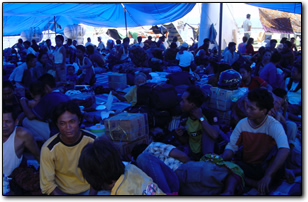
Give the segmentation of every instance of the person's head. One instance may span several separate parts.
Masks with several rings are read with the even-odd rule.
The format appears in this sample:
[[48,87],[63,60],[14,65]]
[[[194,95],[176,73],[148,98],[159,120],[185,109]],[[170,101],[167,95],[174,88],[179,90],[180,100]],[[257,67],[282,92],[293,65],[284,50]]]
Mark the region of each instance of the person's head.
[[248,39],[245,35],[242,39],[243,43],[246,43]]
[[67,39],[67,45],[70,45],[68,46],[72,45],[72,39],[68,38],[70,39]]
[[283,50],[291,50],[292,46],[292,43],[289,41],[285,41],[283,46]]
[[179,41],[177,40],[179,39],[175,36],[172,41],[175,42]]
[[147,76],[143,73],[142,72],[138,73],[135,77],[135,82],[134,80],[135,85],[139,86],[145,83],[146,83],[147,79]]
[[74,46],[77,46],[77,40],[73,40],[73,42],[72,42]]
[[293,36],[290,40],[290,41],[293,45],[295,41],[295,38]]
[[92,54],[94,53],[94,46],[89,45],[89,46],[86,47],[86,49],[87,53],[91,55]]
[[43,96],[45,92],[44,89],[44,83],[42,81],[36,80],[38,81],[33,81],[30,83],[29,90],[32,98],[33,98],[37,96]]
[[30,47],[31,43],[28,41],[24,41],[26,42],[23,42],[25,48],[28,49]]
[[64,37],[61,35],[57,35],[55,38],[56,43],[56,47],[57,45],[58,47],[63,45],[64,41]]
[[150,40],[152,40],[152,36],[148,36],[148,40],[152,41]]
[[205,100],[205,97],[202,90],[201,90],[199,86],[191,86],[189,87],[188,87],[184,93],[183,93],[181,102],[180,103],[181,108],[183,112],[191,112],[193,109],[201,107],[201,106]]
[[266,49],[263,53],[262,58],[263,62],[267,63],[270,62],[271,57],[272,55],[272,51],[270,49]]
[[285,43],[287,40],[286,36],[285,38],[284,36],[280,41],[281,44]]
[[53,121],[58,128],[60,133],[60,138],[65,142],[72,142],[77,141],[80,136],[80,126],[82,123],[83,117],[78,104],[74,101],[72,100],[68,100],[70,101],[60,103],[56,106],[53,112]]
[[297,64],[293,65],[293,66],[291,70],[291,78],[296,81],[297,81],[301,80],[302,76],[302,66],[300,64]]
[[38,78],[38,80],[43,82],[44,83],[45,93],[47,93],[52,90],[49,89],[53,89],[56,88],[56,83],[55,78],[50,74],[46,73],[44,74]]
[[26,63],[28,67],[28,68],[33,67],[35,67],[36,66],[37,58],[34,54],[30,53],[26,56]]
[[261,119],[266,116],[269,111],[273,108],[274,104],[274,102],[272,94],[265,89],[261,88],[257,88],[248,92],[248,98],[246,108],[248,119],[252,120]]
[[87,42],[91,42],[91,38],[89,36],[87,39]]
[[204,46],[207,48],[209,47],[210,43],[210,39],[209,38],[205,38],[203,41]]
[[188,48],[188,44],[185,42],[181,44],[180,49],[187,50]]
[[2,136],[7,137],[9,137],[13,132],[18,122],[17,119],[18,115],[14,109],[13,106],[5,106],[7,107],[3,107],[3,112],[2,110],[3,115],[2,118],[3,118],[2,135]]
[[12,81],[7,80],[5,81],[3,81],[2,86],[2,92],[3,98],[2,98],[4,103],[12,101],[14,94],[14,87],[12,83],[10,82]]
[[266,49],[264,46],[261,46],[258,50],[259,55],[262,56],[264,52]]
[[177,44],[174,42],[173,42],[170,44],[170,48],[173,49],[177,48]]
[[117,45],[120,45],[122,43],[120,39],[117,39],[116,42]]
[[208,67],[207,65],[206,69],[209,75],[210,74],[216,74],[218,72],[219,64],[215,62],[211,61],[210,63],[209,61]]
[[98,40],[98,42],[101,42],[101,37],[99,35]]
[[139,36],[137,38],[138,43],[141,43],[142,42],[142,38],[143,37]]
[[35,39],[32,39],[32,45],[36,45],[37,43]]
[[42,64],[46,64],[48,60],[48,54],[45,52],[40,52],[38,56],[38,61]]
[[270,48],[273,49],[276,47],[277,41],[276,39],[271,39],[270,42]]
[[277,96],[283,99],[284,101],[287,95],[287,91],[285,89],[279,88],[275,88],[272,92]]
[[247,42],[247,46],[249,44],[253,44],[254,40],[253,38],[249,38]]
[[123,45],[124,47],[128,47],[130,41],[131,40],[127,37],[123,39]]
[[78,166],[81,170],[83,176],[90,185],[97,191],[102,190],[112,190],[112,184],[119,179],[119,178],[125,171],[125,167],[121,159],[120,155],[118,151],[113,144],[113,143],[106,138],[98,138],[92,143],[90,143],[85,146],[80,154]]
[[112,49],[114,45],[114,41],[110,39],[107,41],[107,47],[108,49]]
[[67,71],[68,75],[74,75],[75,71],[75,67],[71,65],[70,64],[67,68]]
[[279,63],[281,59],[281,55],[278,51],[274,51],[272,54],[270,61],[275,64]]
[[46,41],[47,46],[51,46],[51,41],[52,40],[48,39]]
[[20,37],[18,40],[18,43],[23,44],[23,41]]
[[229,42],[228,47],[228,48],[230,52],[234,52],[236,48],[236,43],[234,42]]
[[244,82],[248,80],[251,76],[251,67],[247,64],[242,64],[239,69],[239,73],[241,74],[242,78],[242,79]]
[[248,19],[250,19],[251,15],[249,14],[247,14],[246,17]]
[[76,48],[76,56],[81,58],[82,57],[84,56],[86,50],[84,46],[82,45],[77,45]]

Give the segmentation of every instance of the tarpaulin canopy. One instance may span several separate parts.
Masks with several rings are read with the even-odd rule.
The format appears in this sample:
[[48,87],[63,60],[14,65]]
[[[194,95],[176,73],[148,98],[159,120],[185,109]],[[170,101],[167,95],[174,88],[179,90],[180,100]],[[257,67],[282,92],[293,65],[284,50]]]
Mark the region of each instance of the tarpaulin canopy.
[[260,20],[262,24],[263,28],[265,32],[280,33],[282,33],[291,34],[295,32],[300,33],[301,31],[301,15],[286,12],[278,11],[270,9],[263,9],[259,9]]
[[271,9],[281,11],[297,14],[301,14],[301,4],[303,3],[286,3],[280,2],[278,3],[246,3],[246,4],[263,8]]
[[[31,27],[38,27],[42,31],[50,29],[54,31],[55,21],[57,32],[63,32],[64,26],[75,24],[83,24],[96,27],[104,27],[123,28],[127,22],[127,27],[134,27],[161,24],[172,22],[181,18],[191,11],[195,5],[195,3],[3,3],[3,36],[15,35],[19,35],[22,31],[27,30]],[[125,14],[123,6],[126,10],[126,23],[125,22]]]

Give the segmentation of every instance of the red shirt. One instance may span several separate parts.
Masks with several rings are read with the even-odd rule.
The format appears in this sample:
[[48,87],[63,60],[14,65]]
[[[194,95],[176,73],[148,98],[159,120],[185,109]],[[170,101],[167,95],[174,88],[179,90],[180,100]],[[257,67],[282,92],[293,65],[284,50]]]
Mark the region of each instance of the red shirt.
[[266,86],[267,84],[268,83],[261,78],[259,77],[251,77],[251,81],[249,85],[247,85],[243,82],[245,81],[242,81],[240,87],[248,87],[249,90],[256,89],[254,88],[259,88],[263,86]]

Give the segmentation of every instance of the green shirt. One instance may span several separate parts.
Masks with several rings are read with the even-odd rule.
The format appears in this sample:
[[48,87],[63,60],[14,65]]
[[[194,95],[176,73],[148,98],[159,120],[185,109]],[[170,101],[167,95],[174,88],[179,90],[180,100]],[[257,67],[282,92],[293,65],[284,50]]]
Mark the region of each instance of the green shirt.
[[[193,120],[189,117],[186,123],[187,128],[187,132],[189,136],[189,145],[193,153],[197,153],[201,152],[201,148],[202,138],[203,128],[201,123],[198,119],[194,120]],[[203,116],[206,121],[208,120]]]

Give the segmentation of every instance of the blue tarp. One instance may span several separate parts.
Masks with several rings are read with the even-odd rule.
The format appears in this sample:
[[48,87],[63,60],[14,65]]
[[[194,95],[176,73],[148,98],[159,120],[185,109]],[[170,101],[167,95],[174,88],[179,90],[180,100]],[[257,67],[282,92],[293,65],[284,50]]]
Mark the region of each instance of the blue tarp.
[[301,14],[301,4],[303,3],[246,3],[246,4],[263,8],[271,9],[281,11],[287,12],[295,14]]
[[195,3],[116,3],[3,3],[3,36],[15,35],[19,35],[22,31],[30,29],[30,27],[38,27],[42,31],[50,29],[50,30],[54,30],[54,17],[57,24],[57,32],[63,32],[65,26],[82,23],[86,25],[98,27],[125,27],[125,16],[123,6],[126,8],[127,27],[134,27],[169,23],[181,18],[191,11],[195,5]]

